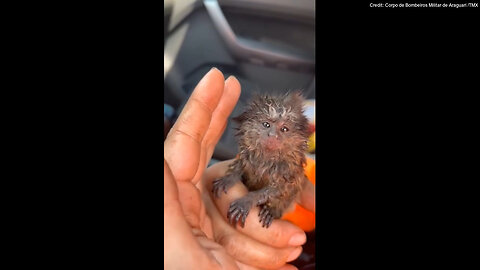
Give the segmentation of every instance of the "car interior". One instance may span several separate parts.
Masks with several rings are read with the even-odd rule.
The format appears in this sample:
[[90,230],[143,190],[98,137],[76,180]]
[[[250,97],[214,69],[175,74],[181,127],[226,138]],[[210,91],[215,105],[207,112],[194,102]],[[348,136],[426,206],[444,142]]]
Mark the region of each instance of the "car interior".
[[[239,115],[254,92],[282,93],[293,90],[301,90],[307,99],[315,100],[315,0],[164,0],[164,104],[165,111],[164,122],[165,135],[199,80],[214,66],[223,72],[226,78],[233,74],[240,82],[242,91],[238,102],[230,118]],[[213,153],[212,162],[235,158],[237,150],[237,143],[234,136],[233,121],[228,121],[227,127]],[[292,263],[300,269],[314,269],[314,231],[307,234],[308,240],[300,257]]]

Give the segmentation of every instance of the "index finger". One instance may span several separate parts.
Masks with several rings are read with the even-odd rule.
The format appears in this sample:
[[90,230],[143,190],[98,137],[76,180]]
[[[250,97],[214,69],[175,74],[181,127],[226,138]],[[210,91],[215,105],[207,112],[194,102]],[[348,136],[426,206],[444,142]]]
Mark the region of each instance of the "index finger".
[[298,203],[304,208],[309,211],[310,211],[315,214],[315,186],[307,179],[305,179],[305,182],[301,193],[300,194]]
[[179,117],[167,136],[164,148],[164,157],[167,161],[176,180],[181,181],[189,181],[194,177],[199,165],[201,147],[201,143],[210,124],[213,112],[217,106],[223,93],[224,87],[224,76],[218,69],[212,68],[202,79],[198,84],[187,102]]

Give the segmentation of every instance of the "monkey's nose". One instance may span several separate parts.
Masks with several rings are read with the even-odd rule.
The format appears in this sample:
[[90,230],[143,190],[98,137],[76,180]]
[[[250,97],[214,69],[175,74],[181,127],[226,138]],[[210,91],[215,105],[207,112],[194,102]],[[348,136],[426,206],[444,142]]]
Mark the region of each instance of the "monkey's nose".
[[278,138],[278,136],[276,132],[274,131],[269,131],[268,135],[269,137],[273,137]]
[[274,137],[270,137],[270,135],[265,141],[265,145],[267,149],[274,150],[279,149],[281,145],[280,140]]

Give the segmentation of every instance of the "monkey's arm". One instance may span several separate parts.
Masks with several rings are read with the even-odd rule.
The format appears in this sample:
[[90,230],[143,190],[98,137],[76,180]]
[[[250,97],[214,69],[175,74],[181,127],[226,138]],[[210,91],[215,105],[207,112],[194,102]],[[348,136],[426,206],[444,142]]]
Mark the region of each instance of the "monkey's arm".
[[213,187],[212,191],[214,195],[218,198],[220,197],[222,191],[226,194],[227,192],[236,182],[241,181],[242,177],[242,171],[241,167],[240,160],[236,159],[238,160],[233,161],[229,168],[224,176],[214,181],[213,182]]

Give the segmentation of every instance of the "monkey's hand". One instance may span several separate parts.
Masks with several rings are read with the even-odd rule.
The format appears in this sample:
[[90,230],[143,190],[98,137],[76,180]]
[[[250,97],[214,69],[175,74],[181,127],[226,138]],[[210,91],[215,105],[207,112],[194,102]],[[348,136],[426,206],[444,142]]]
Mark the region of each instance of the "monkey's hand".
[[227,214],[227,218],[232,225],[235,226],[237,222],[241,219],[241,227],[244,228],[246,218],[248,215],[250,210],[254,204],[254,199],[252,196],[248,196],[248,193],[247,195],[234,201],[230,204],[230,207]]
[[276,190],[272,188],[265,188],[255,191],[249,193],[243,197],[232,202],[228,211],[227,216],[228,219],[231,224],[234,225],[239,221],[241,221],[241,227],[243,228],[245,224],[246,217],[248,216],[250,209],[254,206],[263,206],[263,207],[259,215],[261,224],[263,222],[263,227],[269,227],[274,218],[279,218],[278,213],[272,208],[265,205],[268,201],[270,197],[276,195]]
[[258,215],[259,217],[259,222],[262,223],[262,227],[268,228],[272,223],[273,219],[277,219],[281,217],[283,212],[280,206],[281,202],[278,202],[280,193],[278,189],[273,187],[266,187],[262,192],[260,198],[261,198],[256,205],[262,207]]
[[221,194],[221,190],[222,191],[226,194],[228,190],[229,189],[237,182],[241,180],[241,176],[235,173],[230,174],[226,175],[223,177],[213,181],[213,187],[212,191],[216,198],[219,198]]
[[272,214],[271,208],[265,205],[263,205],[261,210],[259,213],[259,218],[260,216],[259,222],[262,223],[262,227],[264,227],[268,228],[271,224],[273,220],[274,216]]

